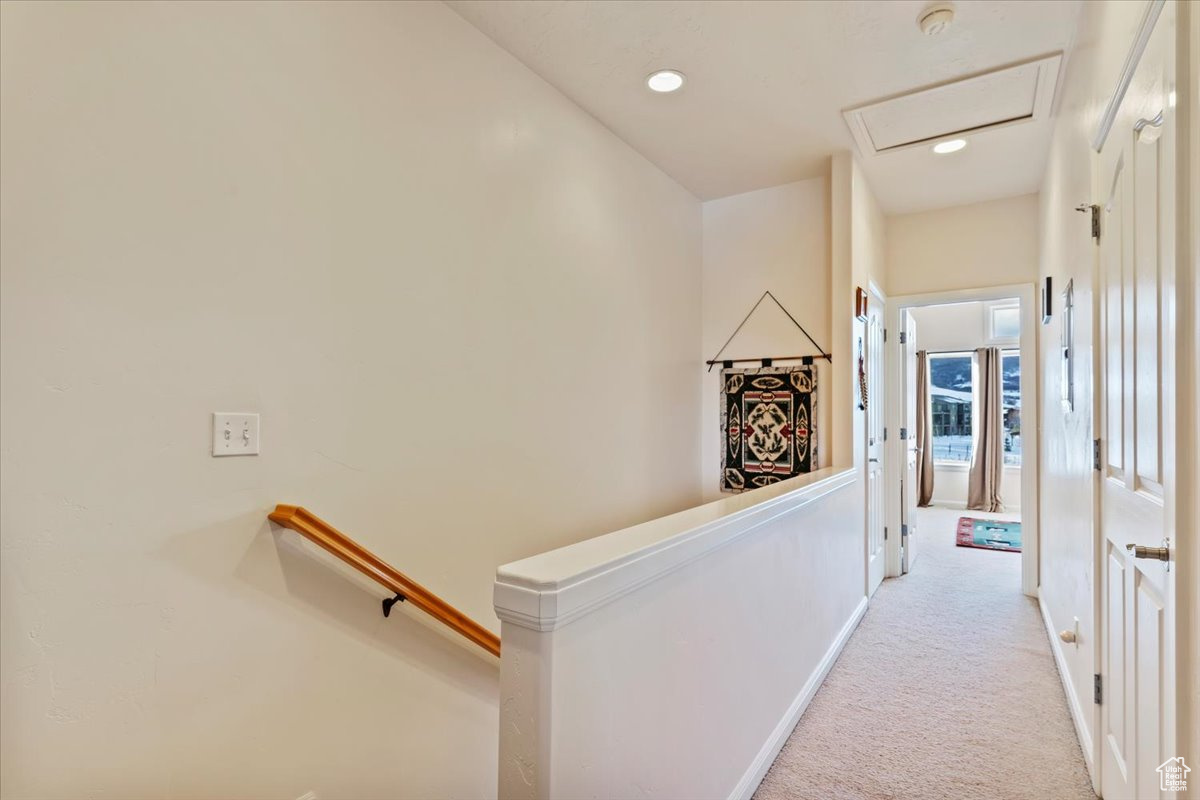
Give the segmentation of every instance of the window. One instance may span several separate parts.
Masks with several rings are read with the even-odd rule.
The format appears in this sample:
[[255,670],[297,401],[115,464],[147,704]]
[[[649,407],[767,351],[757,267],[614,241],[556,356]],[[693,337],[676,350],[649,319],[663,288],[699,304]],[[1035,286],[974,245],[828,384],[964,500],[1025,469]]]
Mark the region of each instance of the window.
[[[935,461],[969,463],[973,452],[972,429],[974,401],[972,378],[973,354],[969,352],[929,355],[930,388],[932,412],[932,433],[933,455]],[[1002,350],[1002,406],[1004,465],[1020,466],[1022,458],[1020,412],[1020,356],[1018,350]]]
[[969,462],[972,454],[972,417],[973,405],[972,382],[972,368],[973,356],[969,353],[928,355],[932,412],[932,431],[933,457],[935,461]]
[[1020,305],[998,305],[989,307],[989,341],[996,342],[1000,340],[1014,340],[1019,337],[1020,329]]
[[1002,400],[1004,436],[1003,440],[1005,465],[1021,466],[1021,462],[1020,385],[1020,356],[1018,350],[1004,350],[1002,354]]

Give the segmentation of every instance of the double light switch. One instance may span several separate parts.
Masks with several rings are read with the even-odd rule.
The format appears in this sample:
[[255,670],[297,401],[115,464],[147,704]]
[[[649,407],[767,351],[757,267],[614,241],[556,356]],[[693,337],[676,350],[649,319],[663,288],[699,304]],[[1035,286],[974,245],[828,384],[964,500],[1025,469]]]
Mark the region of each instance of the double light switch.
[[260,451],[259,428],[259,415],[255,413],[232,413],[214,412],[212,430],[212,453],[213,457],[244,455],[257,455]]

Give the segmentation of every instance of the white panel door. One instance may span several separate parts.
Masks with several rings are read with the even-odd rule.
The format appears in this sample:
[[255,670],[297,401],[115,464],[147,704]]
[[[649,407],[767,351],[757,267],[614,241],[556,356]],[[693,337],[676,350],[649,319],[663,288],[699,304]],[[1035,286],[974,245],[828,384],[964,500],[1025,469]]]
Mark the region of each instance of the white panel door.
[[1166,4],[1099,157],[1101,240],[1096,300],[1099,335],[1098,431],[1103,441],[1099,497],[1101,681],[1100,776],[1102,795],[1108,800],[1158,798],[1172,794],[1161,791],[1158,766],[1174,756],[1174,575],[1169,562],[1152,558],[1157,551],[1136,553],[1131,547],[1166,548],[1165,475],[1173,449],[1164,445],[1163,405],[1173,402],[1174,372],[1163,346],[1170,336],[1174,293],[1163,282],[1172,275],[1174,208],[1174,115],[1167,99],[1173,87],[1174,5]]
[[915,432],[917,408],[916,374],[917,366],[917,332],[915,319],[910,310],[904,310],[901,319],[901,341],[904,395],[903,404],[903,420],[901,432],[901,444],[904,461],[901,488],[901,573],[909,573],[919,550],[917,544],[917,529],[915,520],[918,490],[916,481],[917,459]]
[[869,391],[866,414],[867,442],[867,533],[866,537],[867,557],[867,593],[871,596],[881,583],[885,570],[885,512],[884,427],[885,391],[884,387],[885,361],[883,334],[883,306],[873,295],[869,301],[864,358],[864,367]]

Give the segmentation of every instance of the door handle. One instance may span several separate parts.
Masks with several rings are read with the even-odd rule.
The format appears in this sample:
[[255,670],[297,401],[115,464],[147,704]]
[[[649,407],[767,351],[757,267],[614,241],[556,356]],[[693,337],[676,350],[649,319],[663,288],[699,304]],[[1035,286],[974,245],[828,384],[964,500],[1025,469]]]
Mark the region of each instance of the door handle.
[[1133,127],[1135,135],[1137,141],[1143,143],[1152,143],[1158,140],[1162,133],[1162,127],[1164,120],[1163,111],[1160,110],[1156,116],[1150,119],[1144,118],[1140,118]]
[[1166,561],[1170,560],[1170,547],[1145,547],[1130,543],[1126,545],[1126,549],[1136,558],[1152,559]]

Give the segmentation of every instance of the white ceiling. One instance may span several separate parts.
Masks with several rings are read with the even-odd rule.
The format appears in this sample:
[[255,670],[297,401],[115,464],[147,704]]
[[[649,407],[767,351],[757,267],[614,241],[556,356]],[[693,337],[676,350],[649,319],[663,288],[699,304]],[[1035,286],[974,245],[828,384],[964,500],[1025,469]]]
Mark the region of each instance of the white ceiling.
[[[826,174],[831,153],[856,147],[841,112],[870,102],[1068,49],[1081,0],[959,0],[954,24],[940,36],[925,36],[915,22],[928,0],[803,1],[799,2],[694,0],[616,2],[602,0],[446,0],[453,9],[586,110],[701,199],[711,199]],[[973,134],[966,150],[938,157],[922,146],[876,155],[860,154],[866,175],[886,213],[904,213],[1038,191],[1051,133],[1048,119]],[[685,72],[688,83],[677,94],[657,95],[645,88],[645,76],[662,67]]]

